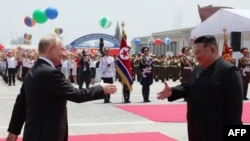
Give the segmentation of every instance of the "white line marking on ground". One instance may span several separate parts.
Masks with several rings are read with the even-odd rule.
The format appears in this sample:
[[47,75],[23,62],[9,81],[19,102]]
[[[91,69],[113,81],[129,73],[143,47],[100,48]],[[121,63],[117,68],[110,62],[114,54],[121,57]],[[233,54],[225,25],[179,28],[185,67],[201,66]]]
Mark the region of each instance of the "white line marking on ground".
[[101,125],[99,126],[106,125],[117,125],[132,124],[143,124],[154,123],[156,122],[150,121],[145,121],[143,122],[122,122],[108,123],[91,123],[77,124],[69,124],[69,126],[94,126]]
[[[74,124],[68,124],[68,125],[73,127],[74,126],[95,126],[110,125],[118,125],[133,124],[141,124],[156,123],[152,121],[144,121],[142,122],[122,122],[108,123],[91,123],[77,124],[78,123]],[[6,129],[9,127],[5,126],[0,126],[0,129]]]

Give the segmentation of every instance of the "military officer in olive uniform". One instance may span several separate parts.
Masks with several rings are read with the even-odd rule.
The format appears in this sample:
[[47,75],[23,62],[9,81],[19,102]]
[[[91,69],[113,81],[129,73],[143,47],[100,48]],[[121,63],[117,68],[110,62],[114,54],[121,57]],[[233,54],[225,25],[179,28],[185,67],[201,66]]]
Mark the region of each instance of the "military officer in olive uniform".
[[238,67],[241,71],[241,74],[243,82],[243,98],[244,100],[248,100],[247,96],[248,86],[250,78],[250,70],[249,66],[250,64],[250,60],[249,55],[248,48],[245,47],[241,49],[241,53],[243,54],[243,58],[242,56],[238,61]]
[[158,57],[154,55],[153,58],[153,69],[152,67],[153,71],[153,78],[157,83],[159,79],[160,69],[160,63]]
[[172,60],[171,61],[170,68],[171,66],[171,77],[174,82],[178,79],[179,79],[179,71],[180,73],[179,69],[180,71],[179,66],[179,60],[177,56],[173,56]]
[[141,59],[142,56],[140,52],[139,54],[137,54],[136,58],[134,60],[134,70],[135,68],[134,72],[135,70],[136,80],[139,82],[141,80],[141,76],[139,66]]
[[165,62],[166,67],[165,74],[166,81],[168,81],[171,77],[171,65],[170,67],[171,63],[171,57],[166,57]]
[[187,81],[187,80],[192,72],[193,68],[193,57],[190,56],[189,48],[187,47],[183,47],[182,50],[182,56],[180,56],[180,82],[184,82]]

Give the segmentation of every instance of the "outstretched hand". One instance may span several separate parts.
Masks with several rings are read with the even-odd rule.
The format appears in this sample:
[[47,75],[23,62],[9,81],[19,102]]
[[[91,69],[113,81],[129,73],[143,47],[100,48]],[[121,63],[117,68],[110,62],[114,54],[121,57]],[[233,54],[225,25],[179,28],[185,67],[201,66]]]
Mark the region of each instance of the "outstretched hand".
[[110,84],[108,83],[104,83],[102,80],[100,84],[101,85],[104,91],[104,94],[114,94],[117,90],[116,85]]
[[172,91],[170,87],[168,86],[167,82],[164,82],[165,87],[164,88],[163,90],[158,93],[157,94],[157,99],[162,100],[163,100],[171,96],[172,95]]
[[18,135],[12,134],[14,133],[9,133],[5,141],[17,141]]

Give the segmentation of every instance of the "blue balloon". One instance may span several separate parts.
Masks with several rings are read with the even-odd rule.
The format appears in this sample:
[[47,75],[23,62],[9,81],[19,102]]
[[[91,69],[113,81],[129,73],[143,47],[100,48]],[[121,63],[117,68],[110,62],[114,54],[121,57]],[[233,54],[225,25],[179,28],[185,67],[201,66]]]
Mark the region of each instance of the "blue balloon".
[[171,43],[171,39],[167,38],[165,38],[164,42],[167,46],[168,45]]
[[58,15],[58,10],[54,7],[49,7],[45,10],[45,14],[48,19],[55,19]]
[[137,46],[141,44],[141,40],[139,39],[135,39],[134,43],[136,44],[134,45],[138,45]]

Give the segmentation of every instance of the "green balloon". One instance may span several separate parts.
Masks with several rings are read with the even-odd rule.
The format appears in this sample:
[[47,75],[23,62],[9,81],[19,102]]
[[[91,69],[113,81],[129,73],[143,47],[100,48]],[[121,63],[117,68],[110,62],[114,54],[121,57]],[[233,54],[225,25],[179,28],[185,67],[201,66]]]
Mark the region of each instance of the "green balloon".
[[104,27],[105,27],[107,20],[106,16],[105,18],[104,16],[101,20],[101,26]]
[[111,21],[108,17],[103,17],[105,16],[101,17],[101,19],[99,21],[100,26],[103,28],[109,28],[110,27],[112,22]]
[[46,22],[47,21],[47,17],[44,10],[40,9],[36,9],[33,13],[33,18],[36,22],[41,24]]

